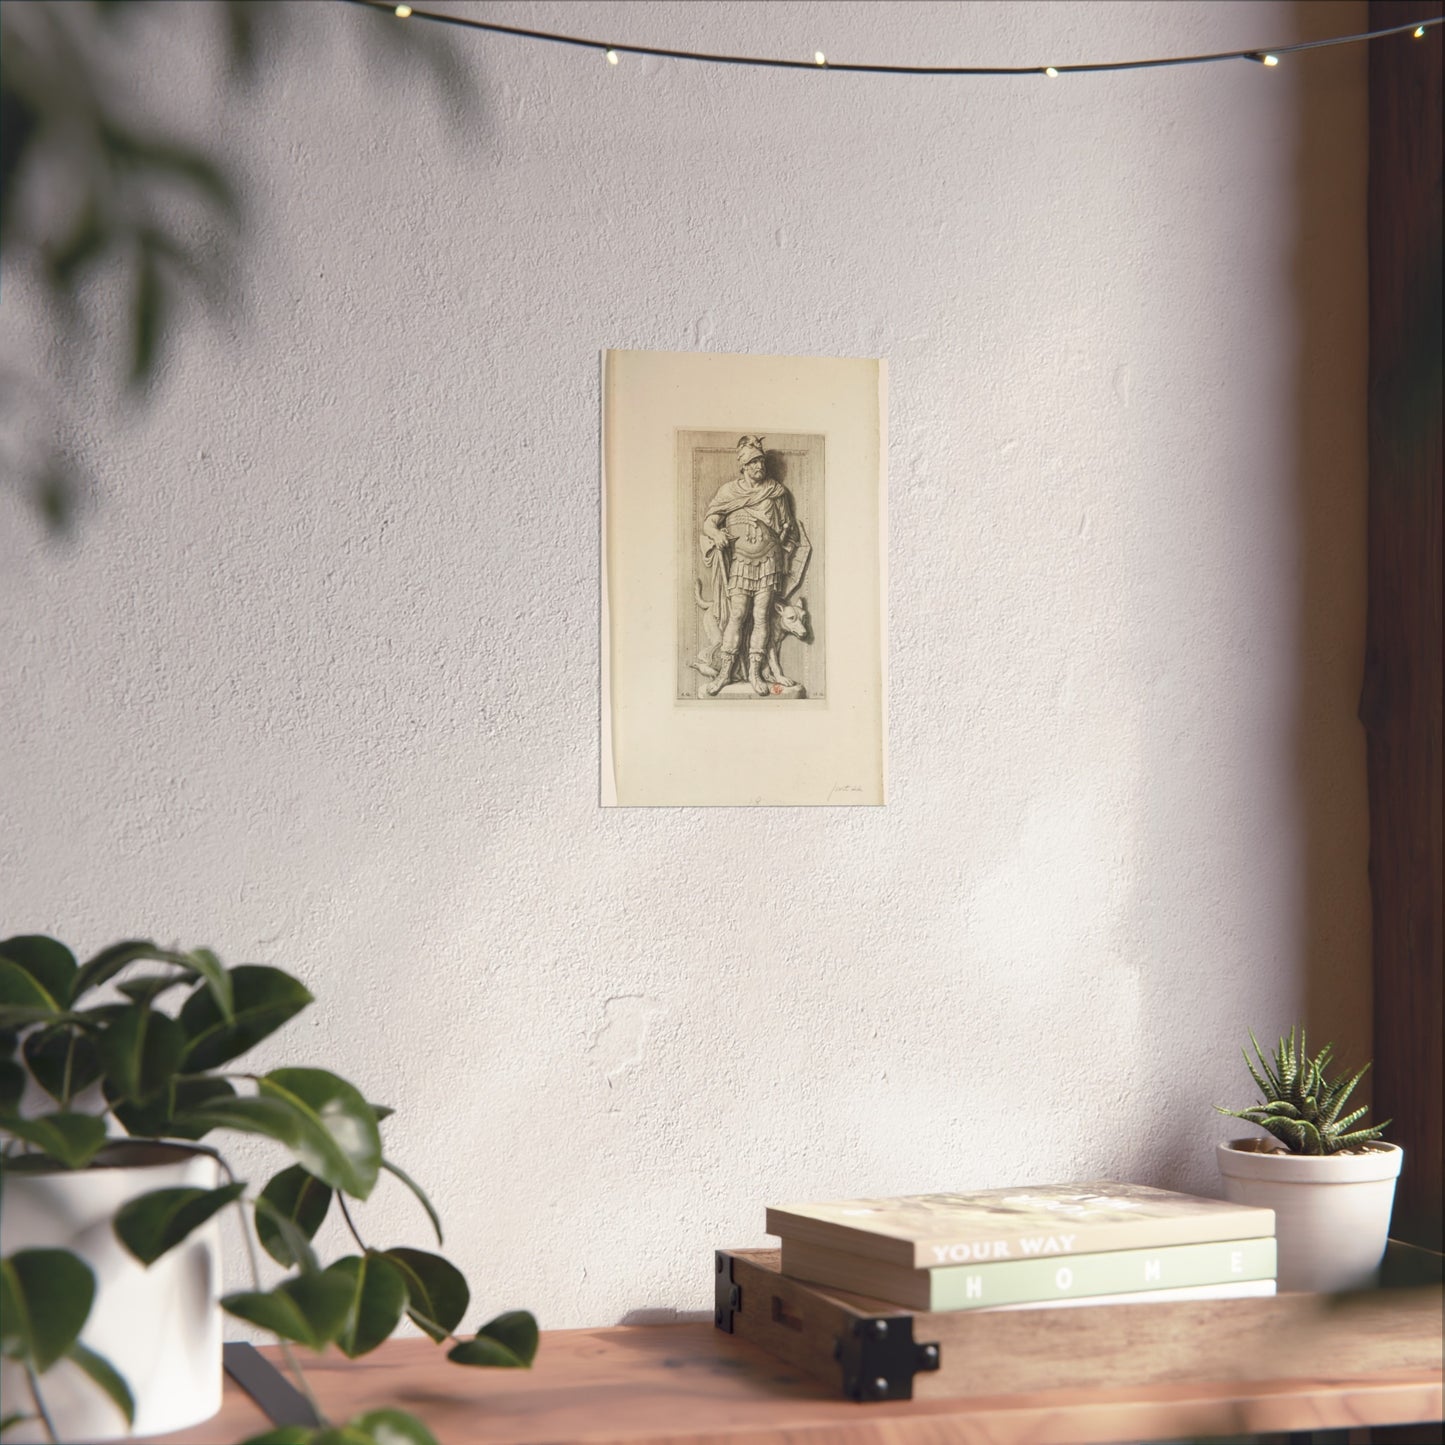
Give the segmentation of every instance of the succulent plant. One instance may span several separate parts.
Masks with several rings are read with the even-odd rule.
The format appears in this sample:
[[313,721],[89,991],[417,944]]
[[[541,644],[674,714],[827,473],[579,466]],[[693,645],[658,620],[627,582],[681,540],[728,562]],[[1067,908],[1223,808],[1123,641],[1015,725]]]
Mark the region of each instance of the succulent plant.
[[1308,1055],[1304,1025],[1298,1026],[1298,1044],[1293,1026],[1288,1039],[1280,1038],[1272,1063],[1264,1056],[1251,1030],[1250,1037],[1263,1073],[1256,1069],[1246,1050],[1242,1052],[1264,1100],[1241,1111],[1215,1106],[1221,1113],[1257,1124],[1279,1140],[1291,1154],[1303,1155],[1328,1155],[1347,1150],[1381,1137],[1390,1119],[1375,1127],[1350,1130],[1368,1111],[1367,1105],[1342,1116],[1344,1104],[1371,1064],[1367,1063],[1347,1080],[1327,1080],[1324,1071],[1333,1054],[1333,1043],[1327,1044],[1313,1060]]

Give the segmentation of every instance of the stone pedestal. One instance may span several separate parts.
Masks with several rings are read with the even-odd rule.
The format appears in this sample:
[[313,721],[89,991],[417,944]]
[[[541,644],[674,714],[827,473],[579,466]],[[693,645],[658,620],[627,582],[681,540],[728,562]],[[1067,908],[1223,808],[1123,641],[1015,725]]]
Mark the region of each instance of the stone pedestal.
[[698,696],[709,700],[724,701],[743,700],[757,702],[776,700],[796,700],[806,696],[806,689],[800,684],[784,687],[778,684],[768,684],[767,695],[758,695],[749,682],[743,681],[730,683],[723,687],[715,698],[708,698],[705,689],[708,679],[701,679],[698,689]]

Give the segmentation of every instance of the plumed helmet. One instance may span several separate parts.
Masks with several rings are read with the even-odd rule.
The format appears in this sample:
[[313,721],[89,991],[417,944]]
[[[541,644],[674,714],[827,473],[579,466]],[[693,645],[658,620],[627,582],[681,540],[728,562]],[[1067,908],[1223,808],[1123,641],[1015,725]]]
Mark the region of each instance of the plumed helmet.
[[739,438],[737,446],[737,461],[740,468],[744,467],[747,463],[755,459],[764,458],[763,438],[759,436],[745,436]]

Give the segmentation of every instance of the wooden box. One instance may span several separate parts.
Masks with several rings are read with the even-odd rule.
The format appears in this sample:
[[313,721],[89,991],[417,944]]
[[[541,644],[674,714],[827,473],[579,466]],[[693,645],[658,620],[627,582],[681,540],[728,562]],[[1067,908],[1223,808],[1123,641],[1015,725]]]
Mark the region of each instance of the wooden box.
[[1338,1296],[1298,1293],[1234,1300],[1180,1301],[998,1311],[922,1312],[801,1282],[780,1274],[777,1250],[718,1251],[715,1324],[818,1378],[846,1398],[860,1402],[1006,1394],[1070,1388],[1118,1388],[1178,1382],[1347,1378],[1393,1371],[1441,1370],[1442,1358],[1442,1255],[1392,1242],[1376,1289]]

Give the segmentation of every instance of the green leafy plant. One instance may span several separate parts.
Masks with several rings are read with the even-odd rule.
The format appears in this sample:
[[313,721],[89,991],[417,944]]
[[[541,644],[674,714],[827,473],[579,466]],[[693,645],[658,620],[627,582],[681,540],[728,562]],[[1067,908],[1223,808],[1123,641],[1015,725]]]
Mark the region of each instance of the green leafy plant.
[[[361,1239],[346,1200],[366,1200],[385,1172],[415,1194],[442,1246],[441,1222],[423,1190],[385,1155],[379,1125],[392,1110],[369,1102],[345,1078],[315,1067],[281,1067],[260,1075],[236,1070],[234,1061],[313,1002],[300,981],[273,966],[226,966],[209,949],[170,950],[146,941],[118,942],[80,965],[69,948],[49,937],[30,935],[0,941],[0,1178],[36,1168],[82,1169],[122,1139],[185,1141],[217,1158],[227,1182],[217,1189],[165,1188],[136,1197],[117,1211],[112,1228],[127,1251],[147,1267],[227,1206],[239,1209],[251,1256],[253,1288],[221,1299],[227,1312],[276,1335],[304,1393],[314,1402],[288,1341],[319,1351],[332,1345],[354,1359],[388,1339],[405,1315],[460,1365],[529,1367],[539,1342],[536,1320],[525,1310],[503,1313],[462,1339],[455,1334],[471,1303],[463,1275],[440,1254],[404,1246],[376,1249]],[[0,1354],[23,1365],[35,1414],[55,1438],[44,1402],[43,1376],[62,1358],[80,1367],[132,1422],[135,1410],[128,1385],[109,1362],[79,1342],[97,1287],[86,1261],[65,1249],[22,1249],[0,1261]],[[337,1439],[435,1445],[422,1422],[398,1410],[373,1411],[336,1430],[318,1409],[319,1429],[291,1427],[255,1438],[278,1445]],[[267,1137],[285,1147],[293,1161],[253,1193],[205,1139],[228,1130]],[[335,1206],[358,1249],[323,1268],[310,1243]],[[292,1274],[263,1290],[249,1230],[263,1250]],[[7,1412],[0,1429],[33,1415]],[[80,1095],[97,1096],[96,1110],[79,1107]],[[47,1098],[39,1110],[22,1111],[30,1097]]]
[[1279,1140],[1290,1153],[1301,1155],[1327,1155],[1349,1150],[1381,1137],[1390,1119],[1375,1127],[1350,1130],[1368,1111],[1368,1105],[1343,1114],[1345,1103],[1370,1066],[1368,1062],[1350,1078],[1331,1081],[1324,1072],[1333,1055],[1333,1043],[1327,1044],[1313,1060],[1308,1055],[1304,1025],[1280,1040],[1272,1061],[1266,1059],[1251,1030],[1250,1037],[1261,1068],[1257,1070],[1244,1049],[1247,1067],[1264,1098],[1242,1111],[1216,1106],[1218,1112],[1257,1124]]
[[[5,255],[5,282],[44,302],[56,360],[34,376],[21,367],[0,366],[0,481],[31,493],[37,510],[56,533],[71,523],[85,497],[89,480],[71,459],[76,449],[67,415],[53,403],[56,394],[87,398],[90,410],[104,404],[109,382],[122,382],[127,403],[137,408],[147,402],[191,311],[207,312],[234,325],[241,314],[235,281],[248,223],[247,197],[235,159],[155,124],[155,91],[167,86],[167,69],[152,63],[157,27],[185,35],[196,70],[206,64],[208,30],[216,30],[229,84],[239,91],[282,63],[295,27],[291,7],[236,0],[180,7],[161,0],[30,0],[23,5],[0,4],[0,254]],[[396,25],[388,12],[342,17],[339,10],[325,31],[346,32],[409,85],[419,74],[463,121],[478,114],[467,73],[440,28]],[[46,440],[59,430],[66,445]]]

